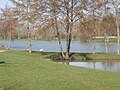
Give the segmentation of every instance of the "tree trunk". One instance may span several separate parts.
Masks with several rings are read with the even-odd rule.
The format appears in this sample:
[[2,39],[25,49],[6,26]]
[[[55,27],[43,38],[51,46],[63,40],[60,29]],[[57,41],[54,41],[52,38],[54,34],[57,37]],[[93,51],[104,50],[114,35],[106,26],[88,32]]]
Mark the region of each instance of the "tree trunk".
[[108,46],[107,48],[108,45],[107,36],[106,32],[104,36],[104,41],[105,49],[105,53],[108,53]]
[[[67,2],[67,7],[66,5],[67,12],[66,10],[67,14],[66,13],[67,17],[67,24],[66,28],[67,32],[66,41],[66,64],[70,65],[69,64],[70,60],[70,50],[72,37],[73,24],[74,12],[74,0],[73,0],[70,2],[72,3]],[[70,4],[71,4],[71,8],[69,8]],[[71,10],[70,11],[70,9],[71,9]]]
[[107,68],[107,61],[105,61],[105,71]]
[[28,24],[27,28],[28,32],[27,30],[28,34],[28,40],[29,42],[28,51],[30,55],[32,53],[32,49],[31,36],[29,23],[30,22],[29,18],[30,20],[29,15],[30,10],[29,12],[30,8],[30,1],[28,0],[27,3],[26,14],[27,12],[27,26]]
[[70,56],[70,49],[69,36],[67,32],[66,44],[66,55],[65,60],[66,58],[66,64],[68,64],[69,66]]
[[32,45],[30,35],[29,24],[28,26],[28,40],[29,42],[28,51],[30,55],[32,52]]
[[96,43],[94,39],[93,43],[94,41],[93,45],[94,43],[93,48],[93,54],[97,53],[96,52]]
[[120,40],[119,27],[118,19],[116,17],[116,21],[117,31],[117,54],[119,54],[120,52],[119,50]]
[[107,42],[105,40],[105,53],[108,53]]
[[33,53],[32,52],[32,47],[31,40],[29,40],[29,54]]
[[57,19],[56,12],[54,9],[54,11],[55,15],[54,13],[55,17],[55,25],[57,33],[58,40],[61,53],[62,59],[63,65],[64,63],[65,55],[64,54],[62,45],[61,40],[60,34],[59,31]]
[[2,48],[5,48],[4,44],[5,42],[5,33],[3,36],[2,44]]
[[67,63],[69,66],[70,58],[70,50],[71,42],[72,34],[71,36],[72,27],[71,29],[72,25],[71,24],[71,27],[68,26],[67,28],[68,28],[66,41],[66,59],[65,57],[66,61],[66,65]]
[[95,63],[97,63],[93,61],[93,68],[96,69]]
[[[93,33],[94,35],[93,36],[94,36],[94,38],[93,38],[93,54],[95,54],[96,51],[96,40],[95,40],[95,37],[96,37],[96,23],[95,23],[95,27],[93,32],[95,32]],[[95,11],[93,10],[92,14],[93,13],[93,16],[95,16]],[[95,22],[95,21],[94,21]]]
[[10,30],[9,35],[8,47],[7,49],[10,50],[11,40],[12,32]]
[[117,70],[119,73],[119,64],[117,60],[116,64],[117,62]]
[[61,52],[62,59],[63,65],[65,61],[63,60],[65,60],[65,56],[63,50],[62,43],[61,45],[61,40],[59,38],[59,44]]
[[96,42],[95,38],[96,34],[95,36],[95,31],[94,29],[94,33],[93,42],[93,54],[95,54],[96,50]]
[[116,21],[117,33],[117,54],[120,54],[119,48],[120,42],[120,36],[119,31],[120,33],[119,28],[119,20],[118,22],[119,16],[119,4],[116,0],[116,7],[115,5],[116,15],[116,19],[115,17]]

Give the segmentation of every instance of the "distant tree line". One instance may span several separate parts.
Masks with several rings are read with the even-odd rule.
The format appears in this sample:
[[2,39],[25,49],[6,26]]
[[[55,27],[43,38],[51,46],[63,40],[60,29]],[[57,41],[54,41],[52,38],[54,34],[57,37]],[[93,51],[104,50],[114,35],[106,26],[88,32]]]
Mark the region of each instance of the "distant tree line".
[[[11,0],[11,2],[16,6],[12,8],[6,7],[0,10],[2,11],[0,22],[4,26],[0,27],[1,37],[3,40],[3,44],[5,39],[7,39],[11,40],[12,37],[17,38],[27,38],[29,42],[28,48],[30,54],[32,50],[31,46],[32,48],[31,39],[36,39],[58,40],[61,52],[62,58],[63,56],[63,62],[64,60],[69,63],[70,59],[70,55],[71,41],[78,38],[82,41],[93,41],[94,50],[93,53],[95,53],[95,39],[92,37],[99,36],[117,36],[117,44],[118,42],[117,51],[118,55],[119,53],[119,39],[120,19],[120,1],[118,0]],[[63,48],[61,42],[62,38],[66,40],[66,52],[63,52]],[[105,42],[106,50],[107,53],[107,42]]]

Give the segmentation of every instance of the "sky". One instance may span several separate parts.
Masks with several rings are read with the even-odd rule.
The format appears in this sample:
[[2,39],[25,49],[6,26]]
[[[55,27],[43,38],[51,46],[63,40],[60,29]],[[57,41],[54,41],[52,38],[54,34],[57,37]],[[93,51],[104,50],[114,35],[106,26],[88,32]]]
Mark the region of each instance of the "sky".
[[0,8],[4,8],[6,6],[4,5],[12,6],[12,2],[11,4],[10,0],[0,0]]

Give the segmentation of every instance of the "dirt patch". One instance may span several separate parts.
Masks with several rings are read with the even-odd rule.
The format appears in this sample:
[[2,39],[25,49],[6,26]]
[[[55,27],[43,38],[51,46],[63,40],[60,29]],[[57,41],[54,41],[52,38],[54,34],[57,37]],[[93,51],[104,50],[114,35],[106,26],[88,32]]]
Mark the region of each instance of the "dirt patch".
[[5,89],[0,87],[0,90],[4,90]]
[[0,54],[1,52],[5,52],[9,50],[0,50]]

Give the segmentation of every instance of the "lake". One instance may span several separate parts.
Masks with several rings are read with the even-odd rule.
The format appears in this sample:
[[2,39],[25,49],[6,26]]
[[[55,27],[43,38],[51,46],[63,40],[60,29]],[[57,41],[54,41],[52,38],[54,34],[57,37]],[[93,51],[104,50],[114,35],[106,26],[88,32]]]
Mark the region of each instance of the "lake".
[[[40,48],[43,48],[44,50],[44,52],[60,52],[60,50],[59,46],[58,41],[32,41],[32,50],[35,51],[39,51]],[[72,41],[71,46],[71,52],[86,53],[92,53],[93,51],[93,43],[85,43],[77,41]],[[11,49],[14,50],[26,50],[28,46],[28,41],[26,40],[20,40],[22,41],[18,40],[13,40],[15,41],[11,41]],[[96,43],[96,51],[97,53],[101,53],[105,51],[104,47],[104,43],[100,42],[102,43]],[[110,53],[114,53],[116,52],[116,48],[117,44],[115,43],[108,43],[108,50]],[[62,41],[62,43],[64,51],[65,51],[66,46],[66,42],[64,41]],[[5,45],[7,48],[7,43],[8,43],[6,40]],[[1,45],[1,40],[0,42],[0,47]]]
[[120,72],[120,61],[104,61],[100,62],[70,62],[70,65],[77,66],[85,67],[90,68],[102,70],[114,72]]
[[[111,61],[111,62],[106,61],[104,62],[94,62],[96,63],[92,62],[70,62],[70,65],[79,66],[85,67],[98,69],[110,71],[116,72],[120,72],[120,62]],[[39,51],[40,48],[43,48],[44,50],[44,52],[60,52],[60,50],[59,46],[58,41],[32,41],[32,50],[35,51]],[[86,53],[92,53],[93,51],[93,43],[84,43],[77,41],[72,41],[71,48],[71,52]],[[28,41],[26,40],[13,40],[15,41],[11,41],[11,49],[14,50],[26,50],[28,46]],[[105,52],[104,45],[104,43],[100,42],[101,43],[96,43],[96,51],[97,53],[101,53]],[[116,53],[116,48],[117,44],[115,43],[108,43],[108,51],[111,53]],[[62,43],[64,51],[65,51],[66,46],[66,42],[64,41],[62,41]],[[7,47],[8,42],[6,40],[5,45]],[[1,40],[0,42],[0,47],[1,45]]]

